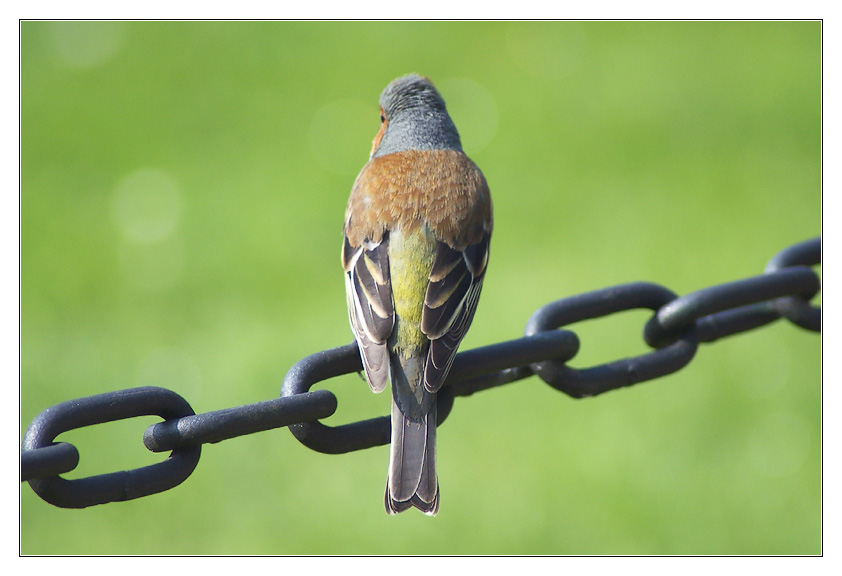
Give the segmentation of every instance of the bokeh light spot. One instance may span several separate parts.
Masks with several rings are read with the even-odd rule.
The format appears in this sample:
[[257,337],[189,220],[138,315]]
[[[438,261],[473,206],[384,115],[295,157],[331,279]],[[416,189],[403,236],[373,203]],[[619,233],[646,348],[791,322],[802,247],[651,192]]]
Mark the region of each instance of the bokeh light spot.
[[126,35],[126,26],[124,22],[76,22],[51,22],[47,28],[55,55],[60,62],[72,68],[82,69],[96,67],[108,61],[117,54],[125,41]]
[[112,201],[111,210],[112,218],[126,240],[136,244],[146,245],[161,241],[170,236],[176,228],[181,212],[181,195],[175,182],[168,174],[158,169],[151,168],[136,171],[126,177],[118,184]]

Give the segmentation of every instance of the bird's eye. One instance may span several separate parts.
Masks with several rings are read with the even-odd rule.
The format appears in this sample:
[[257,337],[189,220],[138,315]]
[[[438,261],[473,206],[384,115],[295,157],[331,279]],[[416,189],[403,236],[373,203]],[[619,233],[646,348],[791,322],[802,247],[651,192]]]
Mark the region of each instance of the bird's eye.
[[382,113],[380,116],[380,119],[381,123],[385,122],[385,117]]

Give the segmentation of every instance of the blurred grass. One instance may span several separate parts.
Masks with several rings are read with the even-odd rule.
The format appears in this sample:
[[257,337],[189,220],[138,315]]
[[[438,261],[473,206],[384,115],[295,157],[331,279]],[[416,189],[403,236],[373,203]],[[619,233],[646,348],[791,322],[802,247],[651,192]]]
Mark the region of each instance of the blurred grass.
[[[628,281],[652,280],[680,293],[760,273],[777,250],[821,233],[821,28],[818,22],[422,23],[23,22],[21,29],[21,433],[40,410],[64,400],[139,385],[160,385],[181,393],[200,413],[277,396],[285,370],[306,354],[350,342],[338,255],[346,197],[378,127],[377,97],[388,81],[411,70],[432,76],[443,92],[467,150],[484,171],[494,195],[496,223],[488,281],[466,349],[520,336],[529,314],[550,300]],[[388,453],[385,447],[337,457],[312,453],[283,429],[207,446],[197,471],[180,487],[151,498],[75,511],[55,509],[21,486],[21,553],[29,554],[820,554],[820,338],[781,322],[701,349],[690,367],[662,380],[576,402],[534,379],[460,400],[439,435],[442,509],[435,520],[411,513],[389,519],[381,508]],[[65,434],[82,452],[75,477],[156,462],[139,443],[146,422],[130,421]],[[643,311],[575,325],[583,347],[571,365],[584,366],[642,352]],[[389,401],[350,376],[324,384],[340,397],[335,423],[386,414]]]

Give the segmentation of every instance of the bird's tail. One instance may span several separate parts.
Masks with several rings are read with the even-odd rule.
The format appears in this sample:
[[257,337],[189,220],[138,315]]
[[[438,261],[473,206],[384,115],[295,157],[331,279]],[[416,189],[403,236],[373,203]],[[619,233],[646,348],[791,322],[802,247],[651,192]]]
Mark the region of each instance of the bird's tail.
[[439,507],[439,495],[436,468],[436,394],[424,389],[423,381],[424,363],[416,357],[404,358],[397,353],[391,357],[392,386],[393,396],[391,418],[392,431],[390,465],[385,497],[386,511],[392,515],[414,506],[428,515],[436,515]]

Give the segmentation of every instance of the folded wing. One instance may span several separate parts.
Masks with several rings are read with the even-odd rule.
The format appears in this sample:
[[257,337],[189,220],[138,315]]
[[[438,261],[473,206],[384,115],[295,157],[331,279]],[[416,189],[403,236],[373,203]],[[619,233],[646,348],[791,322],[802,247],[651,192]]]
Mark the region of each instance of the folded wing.
[[425,300],[421,328],[431,341],[425,373],[425,389],[436,392],[442,385],[452,364],[459,345],[470,326],[476,309],[488,260],[490,232],[485,231],[479,242],[468,246],[463,250],[457,250],[442,241],[438,243]]
[[381,392],[385,387],[389,378],[389,358],[386,341],[394,325],[394,311],[389,272],[388,243],[388,233],[378,243],[366,242],[357,247],[352,246],[346,236],[344,242],[342,257],[343,267],[346,273],[346,294],[351,325],[360,349],[361,356],[370,386],[374,392]]

